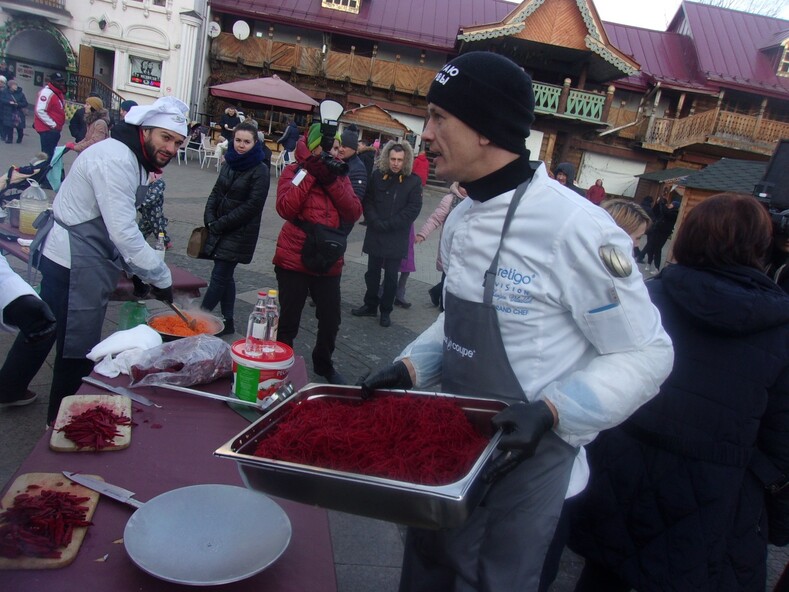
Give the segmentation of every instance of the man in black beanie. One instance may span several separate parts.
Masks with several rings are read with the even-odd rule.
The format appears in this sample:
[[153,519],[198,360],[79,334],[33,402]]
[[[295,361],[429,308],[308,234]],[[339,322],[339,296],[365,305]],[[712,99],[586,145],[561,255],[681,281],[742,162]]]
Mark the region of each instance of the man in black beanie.
[[442,391],[502,401],[505,408],[490,420],[501,431],[498,447],[506,452],[487,465],[484,479],[490,486],[479,506],[461,523],[438,530],[408,528],[400,586],[400,592],[443,590],[528,591],[545,590],[556,575],[566,530],[557,526],[565,498],[578,494],[586,484],[589,469],[579,449],[600,431],[620,423],[654,395],[672,368],[673,350],[632,258],[630,239],[603,210],[551,179],[542,163],[530,163],[525,143],[534,119],[534,99],[530,77],[510,59],[489,52],[470,52],[453,59],[438,72],[428,92],[428,121],[421,137],[431,146],[438,178],[460,182],[469,194],[445,219],[440,256],[446,269],[444,313],[389,365],[361,380],[364,397],[380,388],[427,389],[440,382]]
[[368,175],[366,167],[357,154],[358,144],[358,129],[354,126],[350,126],[341,133],[340,158],[348,164],[349,170],[348,175],[355,193],[360,200],[364,198],[366,191],[368,180]]

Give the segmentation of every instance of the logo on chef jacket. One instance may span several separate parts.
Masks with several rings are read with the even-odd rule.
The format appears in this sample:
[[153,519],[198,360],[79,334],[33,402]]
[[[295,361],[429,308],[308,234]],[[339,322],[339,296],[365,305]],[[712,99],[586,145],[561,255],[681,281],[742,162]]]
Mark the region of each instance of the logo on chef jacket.
[[452,78],[460,74],[460,71],[457,67],[450,64],[446,64],[436,75],[434,80],[443,86]]
[[470,359],[474,357],[475,353],[475,349],[469,349],[455,342],[451,338],[444,336],[444,343],[447,351],[454,351],[458,353],[461,357]]
[[512,282],[517,285],[529,285],[536,276],[536,274],[528,275],[524,275],[514,268],[505,269],[500,267],[498,270],[498,277]]

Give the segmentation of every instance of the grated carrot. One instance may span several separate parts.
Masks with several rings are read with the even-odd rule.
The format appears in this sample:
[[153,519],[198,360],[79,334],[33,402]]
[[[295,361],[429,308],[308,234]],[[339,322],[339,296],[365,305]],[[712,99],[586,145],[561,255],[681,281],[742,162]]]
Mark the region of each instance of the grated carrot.
[[150,327],[161,333],[179,336],[192,336],[202,334],[211,334],[215,331],[213,325],[208,321],[195,317],[197,329],[193,330],[179,317],[176,314],[151,318],[148,323]]

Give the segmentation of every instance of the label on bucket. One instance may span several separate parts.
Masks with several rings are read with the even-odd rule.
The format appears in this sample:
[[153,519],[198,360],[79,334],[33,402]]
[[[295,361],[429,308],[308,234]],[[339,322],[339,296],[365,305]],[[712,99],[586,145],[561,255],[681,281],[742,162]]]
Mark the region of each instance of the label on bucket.
[[245,339],[240,339],[231,346],[231,353],[233,372],[233,393],[240,399],[255,402],[274,393],[287,378],[295,359],[291,347],[277,342],[273,352],[262,357],[252,358],[244,354]]

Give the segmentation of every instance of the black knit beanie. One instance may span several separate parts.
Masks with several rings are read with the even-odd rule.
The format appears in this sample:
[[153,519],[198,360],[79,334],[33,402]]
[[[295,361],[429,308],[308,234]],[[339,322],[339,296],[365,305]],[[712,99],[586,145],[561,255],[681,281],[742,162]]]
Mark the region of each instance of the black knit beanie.
[[350,128],[346,128],[342,133],[340,139],[342,146],[354,150],[358,150],[358,131]]
[[534,119],[534,97],[531,78],[517,65],[506,57],[489,52],[475,51],[458,56],[444,66],[436,75],[427,94],[427,101],[444,109],[487,138],[494,144],[513,153],[522,154],[526,152],[525,139],[530,135],[530,127]]

